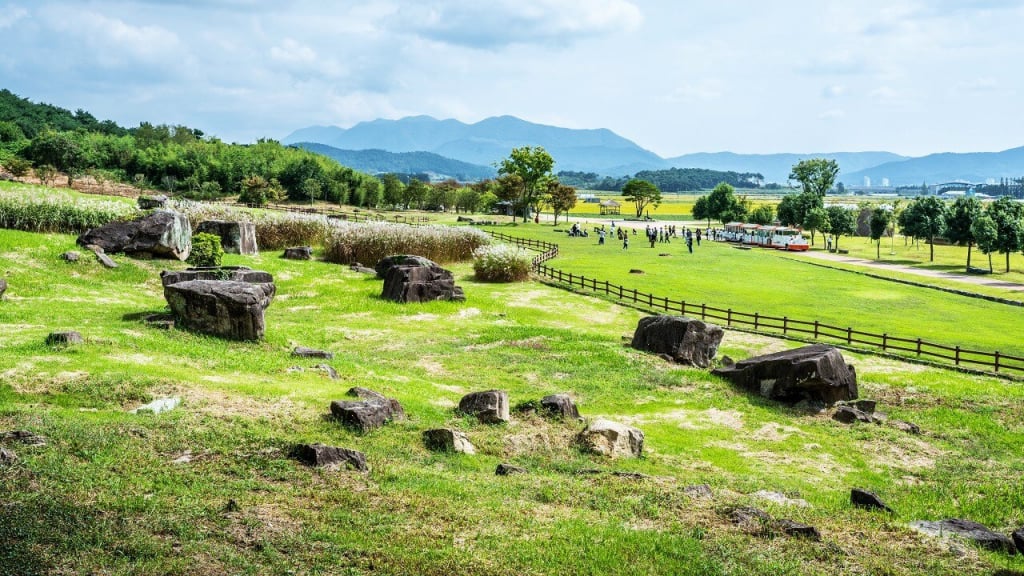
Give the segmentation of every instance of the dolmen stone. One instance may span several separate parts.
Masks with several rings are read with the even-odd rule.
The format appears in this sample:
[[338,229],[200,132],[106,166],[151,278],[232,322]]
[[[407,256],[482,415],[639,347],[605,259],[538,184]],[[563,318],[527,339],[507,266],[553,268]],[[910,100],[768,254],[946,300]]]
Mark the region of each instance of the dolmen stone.
[[548,415],[570,419],[575,419],[581,417],[576,405],[570,396],[566,394],[552,394],[541,399],[540,404],[543,412]]
[[210,220],[199,223],[195,232],[213,234],[220,237],[224,252],[245,255],[258,255],[258,250],[255,224],[251,222],[239,222],[215,220]]
[[507,392],[498,389],[467,394],[460,400],[458,408],[460,412],[471,415],[476,416],[480,422],[489,424],[506,423],[510,421],[509,400]]
[[333,401],[330,406],[332,415],[345,426],[364,433],[378,428],[391,421],[404,419],[404,411],[397,400],[387,398],[382,394],[363,388],[349,390],[349,396],[357,396],[360,400],[351,401],[341,400]]
[[164,295],[171,309],[177,327],[224,338],[245,341],[257,341],[262,339],[265,331],[264,312],[271,302],[277,290],[271,274],[242,267],[209,267],[205,268],[190,268],[179,272],[163,271],[160,276],[164,287]]
[[138,197],[137,202],[139,208],[143,210],[148,210],[162,208],[166,207],[170,199],[165,195],[143,195]]
[[586,450],[601,455],[611,457],[640,457],[643,449],[644,433],[638,429],[604,419],[597,419],[589,424],[577,437],[577,442]]
[[385,279],[389,270],[395,266],[432,267],[439,267],[439,265],[427,258],[420,256],[419,255],[395,255],[384,257],[376,264],[374,268],[378,278]]
[[99,246],[106,253],[124,253],[130,255],[172,258],[185,261],[191,252],[191,228],[187,215],[174,211],[161,209],[132,221],[117,221],[89,230],[78,237],[77,242],[80,246],[86,247],[92,245]]
[[994,532],[979,523],[962,519],[948,519],[936,522],[928,521],[917,521],[910,524],[911,528],[926,535],[938,537],[951,537],[966,541],[985,549],[997,552],[1005,552],[1011,554],[1016,553],[1016,548],[1012,540],[1006,535]]
[[414,256],[401,256],[402,260],[394,260],[402,264],[384,264],[385,260],[398,257],[389,257],[382,260],[375,268],[379,276],[383,269],[385,274],[381,298],[388,300],[405,303],[410,302],[426,302],[438,300],[451,301],[466,301],[462,288],[455,285],[453,273],[425,258]]
[[838,349],[825,345],[812,345],[796,349],[750,358],[729,366],[713,370],[713,374],[723,377],[743,388],[760,393],[765,398],[794,404],[804,400],[832,405],[843,400],[852,400],[857,398],[856,374],[854,368],[846,363]]
[[860,508],[879,510],[883,510],[892,514],[893,510],[882,501],[880,497],[870,491],[857,488],[852,488],[850,499],[853,505]]
[[84,339],[80,333],[76,331],[60,331],[50,333],[46,338],[45,342],[47,346],[66,346],[84,343]]
[[299,247],[290,247],[285,249],[282,257],[286,259],[299,260],[310,260],[312,257],[312,248],[309,246],[303,246]]
[[327,351],[314,349],[301,346],[297,346],[292,350],[291,355],[295,357],[328,359],[333,359],[334,355],[333,353]]
[[520,474],[528,474],[528,470],[525,468],[512,465],[511,464],[501,463],[496,468],[495,474],[499,476],[504,476]]
[[436,451],[462,453],[471,455],[476,453],[475,447],[470,442],[467,437],[463,432],[446,428],[441,429],[431,429],[423,432],[424,445],[431,451]]
[[871,423],[873,420],[871,415],[856,408],[856,407],[848,405],[842,405],[837,408],[832,417],[836,421],[847,424],[851,424],[858,422]]
[[634,334],[631,346],[638,350],[667,355],[675,362],[702,368],[709,367],[716,354],[724,334],[723,328],[698,320],[682,316],[659,315],[642,318],[639,322]]
[[293,454],[296,459],[310,466],[332,468],[347,467],[365,473],[368,469],[365,455],[361,452],[346,448],[329,446],[319,443],[312,444],[302,444],[295,447]]

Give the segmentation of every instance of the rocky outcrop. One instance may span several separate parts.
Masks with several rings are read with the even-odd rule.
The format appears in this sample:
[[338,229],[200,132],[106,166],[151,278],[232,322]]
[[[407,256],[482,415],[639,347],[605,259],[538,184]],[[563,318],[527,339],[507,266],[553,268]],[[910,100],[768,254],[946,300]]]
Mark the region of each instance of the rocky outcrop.
[[951,537],[966,541],[985,549],[997,552],[1005,552],[1011,554],[1016,553],[1016,548],[1010,538],[1003,534],[993,532],[985,526],[973,521],[961,519],[948,519],[940,521],[917,521],[910,524],[911,528],[926,535],[938,537]]
[[295,447],[293,454],[296,459],[310,466],[331,468],[346,467],[365,473],[368,469],[365,455],[361,452],[345,448],[329,446],[319,443],[312,444],[302,444]]
[[245,255],[258,255],[255,224],[248,222],[238,222],[211,220],[202,222],[197,227],[196,232],[213,234],[219,236],[224,252]]
[[747,359],[733,365],[717,369],[712,372],[729,380],[740,387],[759,393],[763,397],[784,402],[795,403],[806,400],[810,402],[822,402],[830,406],[838,401],[857,399],[856,374],[854,368],[846,363],[838,349],[824,345],[812,345],[805,347]]
[[540,400],[540,405],[543,413],[550,416],[572,419],[580,418],[580,414],[576,405],[570,396],[566,394],[555,394],[546,396]]
[[451,452],[469,454],[475,454],[475,448],[469,441],[467,436],[462,432],[456,430],[444,428],[427,430],[423,432],[424,445],[430,450],[434,451]]
[[599,419],[590,423],[577,437],[577,442],[586,450],[601,455],[611,457],[640,457],[643,449],[644,433],[638,429],[604,419]]
[[487,391],[476,392],[465,395],[459,402],[459,411],[477,417],[480,422],[489,424],[506,423],[510,421],[509,401],[507,392],[499,390],[491,390]]
[[724,334],[723,328],[702,321],[681,316],[658,315],[642,318],[639,322],[630,345],[635,349],[668,356],[677,363],[704,368],[710,367]]
[[264,312],[274,297],[276,290],[271,274],[242,267],[226,267],[222,268],[192,268],[178,272],[162,271],[161,278],[164,288],[164,295],[172,311],[177,327],[229,339],[248,341],[262,340],[265,331]]
[[399,265],[388,267],[385,277],[381,297],[387,300],[404,303],[411,302],[426,302],[438,300],[453,301],[465,301],[465,296],[461,287],[456,286],[452,273],[431,262],[431,266],[420,266]]
[[117,221],[88,231],[78,237],[77,242],[80,246],[86,247],[91,245],[98,246],[106,253],[122,253],[143,257],[161,257],[187,260],[191,250],[191,229],[187,216],[178,212],[167,210],[158,210],[146,216],[132,221]]

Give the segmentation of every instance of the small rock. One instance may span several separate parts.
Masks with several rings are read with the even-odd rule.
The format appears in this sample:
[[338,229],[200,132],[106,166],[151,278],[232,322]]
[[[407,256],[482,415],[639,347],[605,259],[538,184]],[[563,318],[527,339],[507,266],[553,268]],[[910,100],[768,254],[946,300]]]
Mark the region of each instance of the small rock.
[[94,253],[98,260],[104,267],[112,269],[118,267],[118,264],[107,255],[102,247],[94,244],[89,244],[84,247],[90,250]]
[[358,273],[372,275],[376,275],[377,271],[373,268],[366,267],[359,263],[355,263],[349,266],[350,270]]
[[644,274],[644,271],[639,269],[630,269],[629,272],[631,274],[635,274],[640,275]]
[[334,355],[330,352],[322,350],[318,350],[301,346],[293,348],[291,355],[295,357],[328,359],[333,359]]
[[10,450],[4,448],[0,448],[0,466],[10,465],[14,463],[19,459],[16,453]]
[[51,332],[46,338],[45,343],[49,346],[65,346],[84,343],[84,339],[80,333],[76,331]]
[[870,415],[854,407],[845,405],[843,406],[839,406],[831,418],[836,421],[847,424],[851,424],[855,422],[864,422],[869,423],[873,421]]
[[489,391],[476,392],[465,395],[459,402],[459,412],[476,416],[480,422],[489,424],[506,423],[510,421],[508,392],[500,390],[487,390]]
[[558,417],[575,419],[581,417],[577,407],[569,395],[565,394],[554,394],[543,397],[541,401],[541,406],[544,411],[549,414]]
[[798,498],[790,498],[781,493],[763,490],[750,494],[754,497],[773,502],[780,505],[802,507],[810,507],[810,504],[805,500]]
[[737,525],[751,527],[761,527],[772,520],[771,516],[768,513],[753,507],[737,507],[732,509],[729,515],[731,521]]
[[939,537],[952,537],[967,541],[988,550],[1013,554],[1016,550],[1014,543],[1010,538],[1002,534],[993,532],[983,525],[969,520],[957,519],[947,519],[938,522],[926,521],[918,521],[910,523],[910,528],[927,535]]
[[170,199],[165,195],[143,195],[138,197],[137,200],[138,207],[143,210],[147,210],[161,208],[165,208]]
[[650,478],[650,476],[640,473],[633,472],[615,471],[610,472],[613,476],[636,480],[640,480]]
[[816,541],[821,541],[821,536],[818,530],[812,526],[785,519],[776,520],[772,525],[773,529],[792,537],[804,538]]
[[671,255],[672,254],[666,253],[659,253],[659,257],[670,257]]
[[318,364],[315,368],[325,372],[328,377],[333,380],[337,380],[341,378],[340,377],[336,370],[332,367],[326,364]]
[[296,447],[293,452],[295,458],[308,465],[316,467],[328,467],[332,468],[347,467],[363,472],[368,470],[365,455],[358,451],[339,447],[327,446],[320,443],[303,444]]
[[424,444],[429,450],[462,453],[471,455],[476,453],[475,449],[463,432],[450,429],[431,429],[423,432]]
[[167,397],[157,399],[147,404],[129,411],[129,413],[135,414],[142,413],[150,413],[157,414],[172,410],[180,404],[181,400],[177,397]]
[[684,486],[683,491],[690,499],[713,499],[713,493],[710,487],[706,484],[701,484],[699,485]]
[[890,421],[894,427],[904,432],[909,433],[915,435],[919,435],[921,432],[920,427],[917,425],[906,421],[898,420]]
[[292,366],[287,369],[286,370],[287,373],[300,373],[304,371],[304,368],[303,368],[299,366]]
[[192,460],[192,456],[191,451],[187,450],[179,457],[171,461],[171,464],[179,465],[184,464],[190,463]]
[[12,431],[8,431],[0,434],[0,439],[5,440],[10,440],[18,442],[25,445],[34,446],[45,446],[47,442],[47,438],[29,431],[23,430],[16,430]]
[[291,247],[284,250],[282,257],[286,259],[301,260],[310,260],[312,257],[312,248],[309,246],[304,246],[300,247]]
[[63,253],[60,257],[64,260],[68,262],[78,262],[80,258],[80,253],[76,251],[68,251]]
[[877,404],[875,400],[862,399],[858,399],[852,405],[859,410],[868,414],[874,414]]
[[527,474],[528,470],[525,468],[503,463],[498,465],[496,469],[495,474],[499,476],[504,476],[516,474]]
[[875,494],[869,491],[857,488],[851,489],[851,503],[855,506],[870,509],[879,509],[891,513],[894,511],[889,507]]
[[401,406],[396,400],[387,398],[382,395],[377,394],[362,401],[333,401],[330,406],[332,414],[346,426],[365,432],[378,428],[390,421],[403,419],[405,415]]
[[594,453],[610,457],[625,456],[640,457],[643,449],[644,433],[638,429],[604,419],[598,419],[588,425],[577,437],[577,441],[584,449]]

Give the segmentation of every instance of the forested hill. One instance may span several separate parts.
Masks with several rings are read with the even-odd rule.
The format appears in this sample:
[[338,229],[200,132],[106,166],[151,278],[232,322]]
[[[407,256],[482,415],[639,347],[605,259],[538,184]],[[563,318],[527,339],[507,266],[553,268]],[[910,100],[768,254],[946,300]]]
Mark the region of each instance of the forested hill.
[[[737,188],[759,188],[763,178],[762,174],[688,168],[684,169],[673,168],[665,170],[651,170],[637,172],[634,177],[655,184],[662,192],[675,192],[696,191],[710,189],[723,181]],[[607,191],[619,191],[630,178],[626,177],[615,178],[602,177],[595,173],[563,171],[557,174],[562,183],[585,189]]]
[[492,167],[477,165],[448,158],[429,152],[408,152],[394,153],[378,149],[360,150],[345,150],[322,144],[306,142],[301,142],[293,145],[334,159],[344,165],[373,174],[384,174],[389,173],[415,175],[425,175],[431,177],[426,179],[446,179],[450,178],[460,181],[476,181],[494,177],[497,171]]
[[[0,122],[7,123],[4,128],[4,133],[0,135],[0,141],[9,141],[18,136],[32,138],[46,128],[61,131],[82,130],[107,134],[122,135],[127,133],[126,129],[109,120],[99,121],[91,114],[81,109],[74,112],[52,105],[41,103],[33,103],[27,99],[18,96],[6,89],[0,89]],[[16,126],[20,134],[11,131],[11,125]]]

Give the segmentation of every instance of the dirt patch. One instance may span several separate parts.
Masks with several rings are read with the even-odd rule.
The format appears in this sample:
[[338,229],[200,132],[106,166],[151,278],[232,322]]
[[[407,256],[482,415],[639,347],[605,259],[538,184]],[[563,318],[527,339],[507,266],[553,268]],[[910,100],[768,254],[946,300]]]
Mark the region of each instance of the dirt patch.
[[311,417],[311,413],[306,407],[298,405],[288,398],[284,397],[271,400],[263,400],[251,397],[197,387],[176,388],[169,395],[178,396],[183,399],[186,409],[196,413],[224,417],[265,418],[295,420]]
[[753,440],[771,441],[775,442],[785,440],[792,435],[801,433],[800,429],[774,422],[770,422],[765,424],[752,435]]
[[885,468],[904,470],[911,472],[934,467],[936,460],[944,455],[944,451],[918,438],[907,436],[900,436],[894,439],[877,439],[862,443],[863,450],[872,455],[871,464],[876,471],[881,471]]
[[432,376],[440,376],[447,375],[448,372],[441,363],[435,360],[431,357],[424,357],[414,364],[415,366],[424,370],[428,374]]

